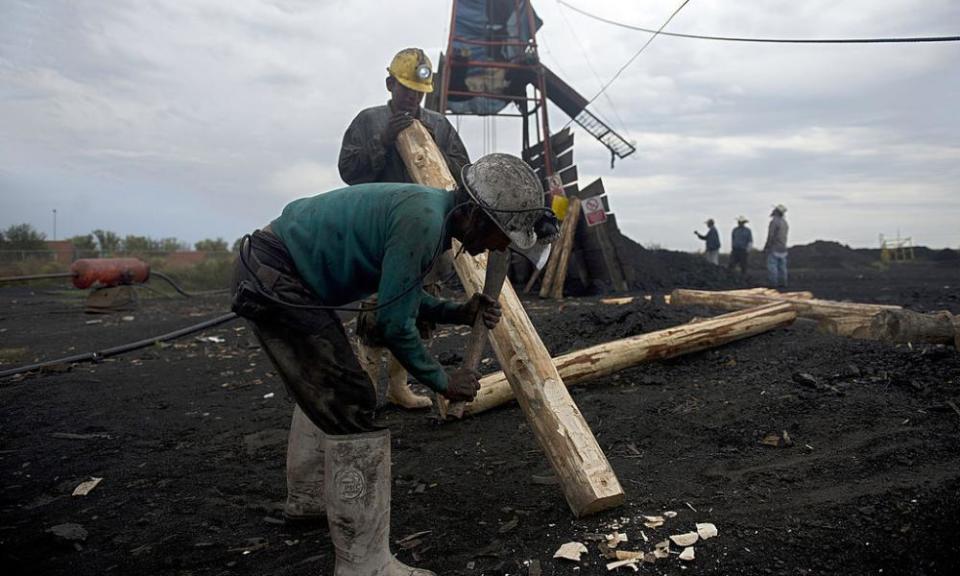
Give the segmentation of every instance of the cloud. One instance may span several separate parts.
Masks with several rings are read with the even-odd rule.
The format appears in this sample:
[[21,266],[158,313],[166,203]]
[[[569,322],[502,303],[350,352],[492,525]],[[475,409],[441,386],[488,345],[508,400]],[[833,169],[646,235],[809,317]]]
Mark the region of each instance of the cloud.
[[336,168],[329,165],[310,161],[302,161],[282,168],[271,175],[266,186],[267,190],[281,197],[292,200],[299,197],[310,196],[326,191],[343,186]]
[[[146,2],[74,3],[56,0],[42,3],[0,2],[0,227],[27,220],[43,226],[53,206],[75,217],[76,234],[91,226],[194,240],[207,236],[237,237],[274,217],[288,200],[341,186],[335,163],[342,133],[359,109],[385,102],[384,69],[396,49],[419,45],[435,59],[446,43],[450,4],[423,0],[394,3],[336,0],[206,0],[202,2]],[[583,184],[601,176],[622,227],[639,240],[687,250],[701,247],[689,230],[711,214],[724,226],[742,211],[762,228],[771,203],[788,203],[795,242],[822,237],[873,244],[879,232],[925,233],[938,245],[960,245],[948,212],[955,209],[960,169],[960,120],[952,113],[960,82],[954,46],[766,46],[713,43],[660,37],[590,106],[637,145],[638,152],[610,169],[608,151],[577,128],[575,156]],[[960,20],[960,4],[950,0],[872,2],[868,0],[734,3],[717,0],[699,0],[686,7],[669,27],[673,30],[737,35],[810,37],[945,34]],[[649,36],[587,20],[549,1],[535,4],[545,23],[539,36],[544,62],[587,97],[593,97]],[[520,126],[516,119],[454,118],[473,158],[490,151],[519,152]],[[675,1],[574,3],[622,21],[657,27],[677,5]],[[554,131],[569,120],[552,106],[549,120]]]

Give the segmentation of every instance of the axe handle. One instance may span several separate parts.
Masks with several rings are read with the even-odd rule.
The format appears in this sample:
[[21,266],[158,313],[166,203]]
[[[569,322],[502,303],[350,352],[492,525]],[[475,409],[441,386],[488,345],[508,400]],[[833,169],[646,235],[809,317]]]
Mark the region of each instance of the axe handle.
[[[509,251],[497,251],[495,252],[488,252],[488,256],[484,282],[483,294],[498,300],[509,269],[510,255]],[[482,318],[479,314],[474,325],[465,350],[463,368],[477,371],[486,344],[488,329],[484,323]],[[461,401],[455,402],[440,401],[439,405],[441,418],[452,417],[458,419],[462,417],[466,403]]]

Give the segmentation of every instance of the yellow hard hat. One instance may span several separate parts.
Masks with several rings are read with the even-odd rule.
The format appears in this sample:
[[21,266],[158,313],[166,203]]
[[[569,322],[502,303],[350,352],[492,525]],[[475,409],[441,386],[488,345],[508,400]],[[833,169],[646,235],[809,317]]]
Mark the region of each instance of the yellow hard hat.
[[423,51],[418,48],[408,48],[397,52],[386,71],[406,88],[419,92],[430,94],[433,90],[432,80],[433,76],[432,63]]

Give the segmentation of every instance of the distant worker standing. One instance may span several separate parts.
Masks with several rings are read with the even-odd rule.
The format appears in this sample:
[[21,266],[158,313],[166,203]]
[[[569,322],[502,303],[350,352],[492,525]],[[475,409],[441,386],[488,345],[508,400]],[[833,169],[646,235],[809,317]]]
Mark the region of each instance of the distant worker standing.
[[705,222],[708,227],[708,231],[705,236],[694,230],[695,235],[701,240],[705,240],[705,257],[708,262],[715,265],[719,265],[719,252],[721,245],[719,234],[715,226],[714,220],[711,218]]
[[788,283],[787,260],[787,246],[789,226],[783,215],[787,210],[784,205],[778,204],[772,211],[764,250],[767,256],[767,265],[769,282],[772,287],[779,288],[786,288]]
[[748,267],[749,250],[752,248],[753,242],[752,231],[746,226],[748,219],[741,215],[736,219],[737,225],[732,231],[731,236],[731,254],[728,269],[732,271],[739,266],[741,275],[745,277],[747,275]]

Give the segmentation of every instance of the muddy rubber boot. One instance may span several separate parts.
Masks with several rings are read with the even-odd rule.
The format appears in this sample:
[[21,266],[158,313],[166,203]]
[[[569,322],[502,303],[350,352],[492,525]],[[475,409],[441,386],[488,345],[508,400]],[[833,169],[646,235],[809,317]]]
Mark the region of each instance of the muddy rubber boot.
[[397,560],[390,551],[389,544],[391,494],[390,435],[388,430],[361,434],[330,436],[326,437],[326,461],[325,465],[326,505],[330,534],[336,552],[335,576],[436,576],[433,572],[410,567]]
[[305,414],[299,406],[295,406],[289,432],[286,464],[287,498],[284,509],[284,516],[289,520],[296,521],[322,519],[325,515],[324,486],[324,447],[325,435]]
[[432,401],[429,397],[417,394],[412,391],[407,381],[407,372],[400,363],[392,354],[388,354],[389,358],[387,401],[409,410],[430,408],[432,405]]

